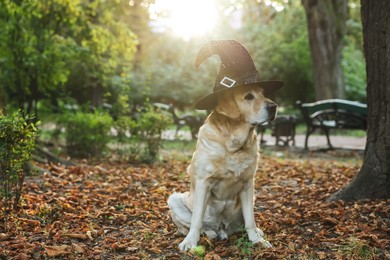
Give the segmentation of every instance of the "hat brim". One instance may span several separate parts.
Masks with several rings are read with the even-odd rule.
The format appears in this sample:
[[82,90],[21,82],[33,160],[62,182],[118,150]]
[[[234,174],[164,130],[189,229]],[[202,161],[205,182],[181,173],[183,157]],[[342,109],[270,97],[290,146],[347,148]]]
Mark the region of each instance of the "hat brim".
[[[216,91],[209,95],[201,99],[195,104],[195,108],[199,110],[203,110],[214,109],[217,105],[217,96],[224,92],[242,86],[248,86],[246,85],[240,85],[231,88],[227,88]],[[259,87],[263,88],[264,92],[264,95],[268,95],[280,89],[284,84],[282,81],[274,81],[270,80],[268,81],[263,81],[255,83],[249,84],[252,85],[256,85]]]

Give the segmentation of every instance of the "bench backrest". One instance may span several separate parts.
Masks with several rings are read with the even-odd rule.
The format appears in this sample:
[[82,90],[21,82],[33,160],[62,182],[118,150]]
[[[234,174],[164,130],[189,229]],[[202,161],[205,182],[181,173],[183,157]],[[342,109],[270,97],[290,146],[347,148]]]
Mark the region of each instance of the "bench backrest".
[[348,111],[359,114],[363,115],[367,115],[367,105],[356,101],[352,101],[340,99],[327,99],[329,100],[325,100],[311,103],[304,103],[300,106],[303,108],[310,114],[312,114],[318,111],[331,109],[332,110],[341,110]]
[[335,128],[358,129],[366,129],[367,123],[367,105],[359,102],[340,99],[330,99],[311,103],[298,104],[301,110],[303,116],[306,123],[310,125],[323,125],[329,127]]

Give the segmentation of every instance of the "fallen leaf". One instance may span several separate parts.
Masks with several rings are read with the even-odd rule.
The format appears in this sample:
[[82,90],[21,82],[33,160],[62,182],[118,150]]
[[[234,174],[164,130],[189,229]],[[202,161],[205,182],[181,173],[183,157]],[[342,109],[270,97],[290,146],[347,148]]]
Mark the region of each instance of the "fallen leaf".
[[77,253],[81,253],[81,254],[85,252],[84,248],[81,246],[75,243],[72,243],[72,247],[73,251]]
[[88,238],[89,237],[85,234],[72,233],[70,234],[65,234],[64,236],[72,238],[80,239],[84,239],[83,240]]
[[70,246],[66,245],[62,245],[58,246],[45,246],[45,248],[46,252],[49,257],[53,257],[63,255],[69,254]]
[[213,251],[205,255],[204,259],[207,260],[219,260],[223,259],[215,252]]
[[10,238],[10,235],[9,234],[1,233],[0,234],[0,241],[4,241]]

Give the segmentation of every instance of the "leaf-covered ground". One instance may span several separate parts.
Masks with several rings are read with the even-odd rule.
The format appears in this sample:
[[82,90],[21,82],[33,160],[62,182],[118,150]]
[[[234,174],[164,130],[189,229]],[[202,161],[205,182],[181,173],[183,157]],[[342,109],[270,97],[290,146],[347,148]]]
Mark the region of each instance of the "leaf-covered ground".
[[179,233],[171,220],[166,202],[169,195],[175,191],[187,191],[189,186],[186,172],[187,162],[172,161],[151,166],[110,163],[104,163],[96,165],[86,164],[67,168],[55,165],[40,165],[50,171],[45,174],[28,178],[21,212],[10,216],[8,222],[4,224],[4,216],[0,216],[2,220],[0,228],[0,259],[191,259],[204,255],[206,259],[239,259],[245,257],[251,259],[390,259],[390,201],[366,201],[353,203],[335,202],[327,202],[329,196],[346,184],[360,167],[356,165],[324,160],[277,160],[270,157],[266,157],[261,160],[255,182],[256,188],[255,216],[258,224],[264,231],[274,248],[264,249],[259,246],[248,243],[244,234],[239,233],[232,236],[226,241],[210,241],[202,237],[200,243],[206,251],[182,253],[176,248],[183,238]]

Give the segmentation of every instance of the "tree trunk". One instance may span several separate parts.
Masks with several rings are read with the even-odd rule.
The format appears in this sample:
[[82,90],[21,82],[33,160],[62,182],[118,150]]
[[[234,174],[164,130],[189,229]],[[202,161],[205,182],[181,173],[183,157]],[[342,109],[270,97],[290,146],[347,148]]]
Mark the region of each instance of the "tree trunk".
[[101,107],[103,103],[103,99],[104,89],[101,83],[99,82],[97,82],[92,88],[92,105],[94,108]]
[[367,83],[368,122],[367,141],[363,162],[363,165],[358,173],[348,186],[334,195],[331,199],[353,200],[366,199],[375,199],[390,198],[390,89],[390,0],[361,0],[361,8],[363,28],[364,48],[366,61]]
[[320,100],[334,98],[344,98],[345,94],[344,81],[341,63],[342,59],[343,37],[345,33],[346,21],[348,14],[347,0],[301,0],[305,9],[307,18],[308,31],[314,75],[314,83],[316,100]]
[[6,112],[4,111],[5,105],[5,95],[4,90],[2,86],[0,86],[0,117],[2,113],[2,112]]

